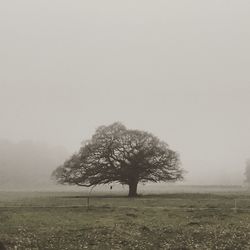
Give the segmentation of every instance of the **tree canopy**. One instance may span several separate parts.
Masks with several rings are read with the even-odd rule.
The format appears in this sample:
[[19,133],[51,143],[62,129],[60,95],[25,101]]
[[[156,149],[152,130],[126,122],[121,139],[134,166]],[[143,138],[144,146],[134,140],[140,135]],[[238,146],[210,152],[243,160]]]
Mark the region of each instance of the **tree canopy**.
[[181,167],[178,153],[170,149],[168,145],[150,133],[142,131],[128,129],[122,124],[117,122],[107,126],[100,126],[96,131],[90,140],[84,142],[78,153],[74,154],[71,158],[67,160],[53,172],[52,176],[56,179],[58,183],[75,185],[89,187],[101,184],[106,184],[116,182],[129,186],[129,196],[137,196],[137,186],[139,182],[143,183],[148,182],[161,182],[181,180],[183,177],[183,171]]

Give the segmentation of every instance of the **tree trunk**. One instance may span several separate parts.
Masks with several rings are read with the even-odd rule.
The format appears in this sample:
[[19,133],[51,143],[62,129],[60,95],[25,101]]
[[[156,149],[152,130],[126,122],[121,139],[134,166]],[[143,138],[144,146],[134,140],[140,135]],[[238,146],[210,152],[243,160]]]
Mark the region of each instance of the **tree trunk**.
[[128,196],[131,197],[136,197],[137,195],[137,188],[138,182],[133,182],[129,184],[129,192]]

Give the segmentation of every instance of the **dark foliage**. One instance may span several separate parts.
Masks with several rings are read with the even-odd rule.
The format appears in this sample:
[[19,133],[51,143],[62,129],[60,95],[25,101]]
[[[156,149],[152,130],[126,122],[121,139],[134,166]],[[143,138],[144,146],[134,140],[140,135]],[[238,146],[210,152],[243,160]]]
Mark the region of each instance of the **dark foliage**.
[[77,154],[75,154],[61,166],[54,171],[52,176],[56,179],[58,183],[65,184],[71,184],[88,187],[103,184],[118,182],[122,184],[129,185],[129,196],[135,196],[137,193],[137,184],[140,182],[161,182],[181,180],[183,175],[183,171],[180,167],[180,163],[178,154],[169,148],[167,144],[159,140],[158,138],[147,132],[136,130],[130,130],[120,123],[114,123],[109,126],[100,126],[90,140],[85,142]]

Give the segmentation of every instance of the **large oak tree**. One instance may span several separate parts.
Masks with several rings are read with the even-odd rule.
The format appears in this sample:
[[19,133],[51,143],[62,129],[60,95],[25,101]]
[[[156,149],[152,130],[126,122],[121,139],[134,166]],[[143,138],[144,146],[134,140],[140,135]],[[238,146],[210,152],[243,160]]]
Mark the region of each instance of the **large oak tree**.
[[139,182],[143,183],[148,182],[161,182],[181,180],[183,177],[183,171],[180,166],[180,162],[178,154],[174,151],[170,149],[166,143],[161,141],[155,136],[150,133],[142,131],[128,129],[122,124],[117,122],[107,126],[100,126],[90,140],[84,142],[78,153],[75,154],[62,165],[57,168],[53,173],[53,177],[61,184],[71,184],[80,186],[89,187],[101,184],[106,184],[116,182],[129,186],[129,196],[137,196],[137,186]]

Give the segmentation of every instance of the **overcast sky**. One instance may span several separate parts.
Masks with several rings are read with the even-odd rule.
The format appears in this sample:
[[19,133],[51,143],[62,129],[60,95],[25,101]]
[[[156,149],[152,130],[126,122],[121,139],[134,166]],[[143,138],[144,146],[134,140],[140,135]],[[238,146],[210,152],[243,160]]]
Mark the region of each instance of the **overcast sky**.
[[150,131],[168,143],[172,148],[180,153],[184,168],[189,172],[186,177],[187,182],[213,184],[223,183],[236,184],[243,182],[244,163],[250,154],[250,0],[191,0],[163,1],[131,0],[122,1],[46,0],[16,0],[8,1],[0,0],[0,137],[16,142],[23,140],[41,141],[53,145],[62,145],[72,152],[77,151],[83,139],[89,138],[97,126],[121,120],[128,128],[135,128]]

